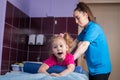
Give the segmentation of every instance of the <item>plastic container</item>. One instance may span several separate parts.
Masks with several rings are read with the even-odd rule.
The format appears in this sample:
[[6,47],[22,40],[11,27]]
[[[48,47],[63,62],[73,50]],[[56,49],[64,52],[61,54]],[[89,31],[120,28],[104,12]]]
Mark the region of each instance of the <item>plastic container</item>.
[[23,70],[23,66],[19,66],[19,70],[22,72],[25,72]]
[[12,70],[15,71],[20,71],[20,69],[19,65],[15,64],[10,65],[12,66]]

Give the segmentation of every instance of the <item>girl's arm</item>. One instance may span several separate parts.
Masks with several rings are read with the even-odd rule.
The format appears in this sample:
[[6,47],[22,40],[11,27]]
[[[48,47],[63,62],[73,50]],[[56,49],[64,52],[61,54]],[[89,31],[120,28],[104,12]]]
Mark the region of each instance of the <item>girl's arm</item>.
[[82,54],[84,54],[88,47],[90,43],[91,42],[86,41],[83,41],[79,42],[78,46],[74,54],[74,60],[78,59]]
[[40,73],[44,73],[49,74],[47,71],[49,67],[47,64],[43,63],[40,67],[38,71]]
[[60,73],[56,74],[58,73],[53,73],[50,75],[55,76],[62,76],[74,71],[75,67],[75,65],[74,64],[70,64],[66,67],[68,68],[66,69]]

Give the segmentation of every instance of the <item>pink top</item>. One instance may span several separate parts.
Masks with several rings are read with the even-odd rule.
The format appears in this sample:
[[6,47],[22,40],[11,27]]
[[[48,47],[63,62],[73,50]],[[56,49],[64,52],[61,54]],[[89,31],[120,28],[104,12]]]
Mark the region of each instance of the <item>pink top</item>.
[[70,64],[75,64],[73,55],[68,53],[66,53],[66,57],[65,57],[64,61],[60,62],[60,63],[57,61],[55,56],[52,56],[50,57],[46,60],[43,62],[45,63],[50,67],[55,65],[66,66]]

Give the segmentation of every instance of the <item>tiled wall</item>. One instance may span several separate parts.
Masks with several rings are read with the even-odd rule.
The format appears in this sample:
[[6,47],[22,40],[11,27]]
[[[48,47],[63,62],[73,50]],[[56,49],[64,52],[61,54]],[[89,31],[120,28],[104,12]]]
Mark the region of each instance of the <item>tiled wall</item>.
[[[7,73],[6,72],[11,70],[11,66],[10,65],[16,62],[20,62],[28,60],[31,61],[42,61],[46,59],[49,55],[49,50],[48,52],[49,47],[47,46],[48,44],[47,42],[50,37],[54,34],[60,33],[63,32],[67,32],[71,34],[73,38],[75,38],[77,34],[78,31],[77,26],[75,23],[74,18],[70,17],[44,17],[30,18],[25,14],[8,2],[7,5],[6,12],[6,16],[5,25],[3,46],[2,61],[2,65],[1,74]],[[36,34],[44,34],[46,39],[45,44],[41,46],[37,45],[28,45],[27,43],[28,39],[28,35],[33,33]],[[57,24],[55,24],[55,21],[57,21]]]
[[[73,38],[75,38],[77,34],[78,31],[77,26],[74,20],[74,18],[70,17],[48,17],[44,18],[31,18],[31,24],[30,33],[39,34],[44,34],[46,39],[46,43],[45,41],[44,45],[40,46],[29,46],[29,52],[30,56],[34,56],[34,57],[29,58],[33,60],[37,60],[38,57],[40,62],[41,61],[42,61],[46,59],[49,55],[49,47],[46,45],[48,45],[47,42],[52,35],[54,34],[58,34],[63,32],[67,32],[71,34]],[[55,24],[55,21],[57,21],[57,24]]]
[[1,74],[3,74],[7,72],[8,71],[10,71],[11,67],[10,65],[16,62],[22,62],[23,60],[27,60],[27,53],[28,47],[26,43],[27,36],[29,29],[29,19],[30,21],[29,17],[18,9],[8,2],[7,1],[6,14],[5,21],[4,36],[3,45],[2,60]]

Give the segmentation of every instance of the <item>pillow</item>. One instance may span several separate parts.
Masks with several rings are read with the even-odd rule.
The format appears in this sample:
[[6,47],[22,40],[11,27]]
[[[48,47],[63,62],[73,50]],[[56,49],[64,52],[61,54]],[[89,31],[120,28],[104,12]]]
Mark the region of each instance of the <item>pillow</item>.
[[39,68],[41,65],[41,63],[28,62],[25,62],[24,65],[23,70],[24,72],[33,73],[37,73]]
[[[43,63],[38,63],[30,62],[26,62],[25,61],[24,66],[23,68],[24,72],[33,73],[37,73],[39,68],[42,64]],[[68,67],[64,66],[61,66],[58,65],[51,67],[46,71],[49,73],[54,73],[52,72],[56,73],[59,73],[66,69]],[[83,71],[82,67],[78,66],[76,66],[74,72],[83,73]]]
[[[46,71],[49,73],[54,73],[52,72],[59,73],[66,69],[68,67],[64,66],[61,66],[58,65],[51,67]],[[76,66],[74,72],[83,73],[83,71],[82,67],[78,66]]]

